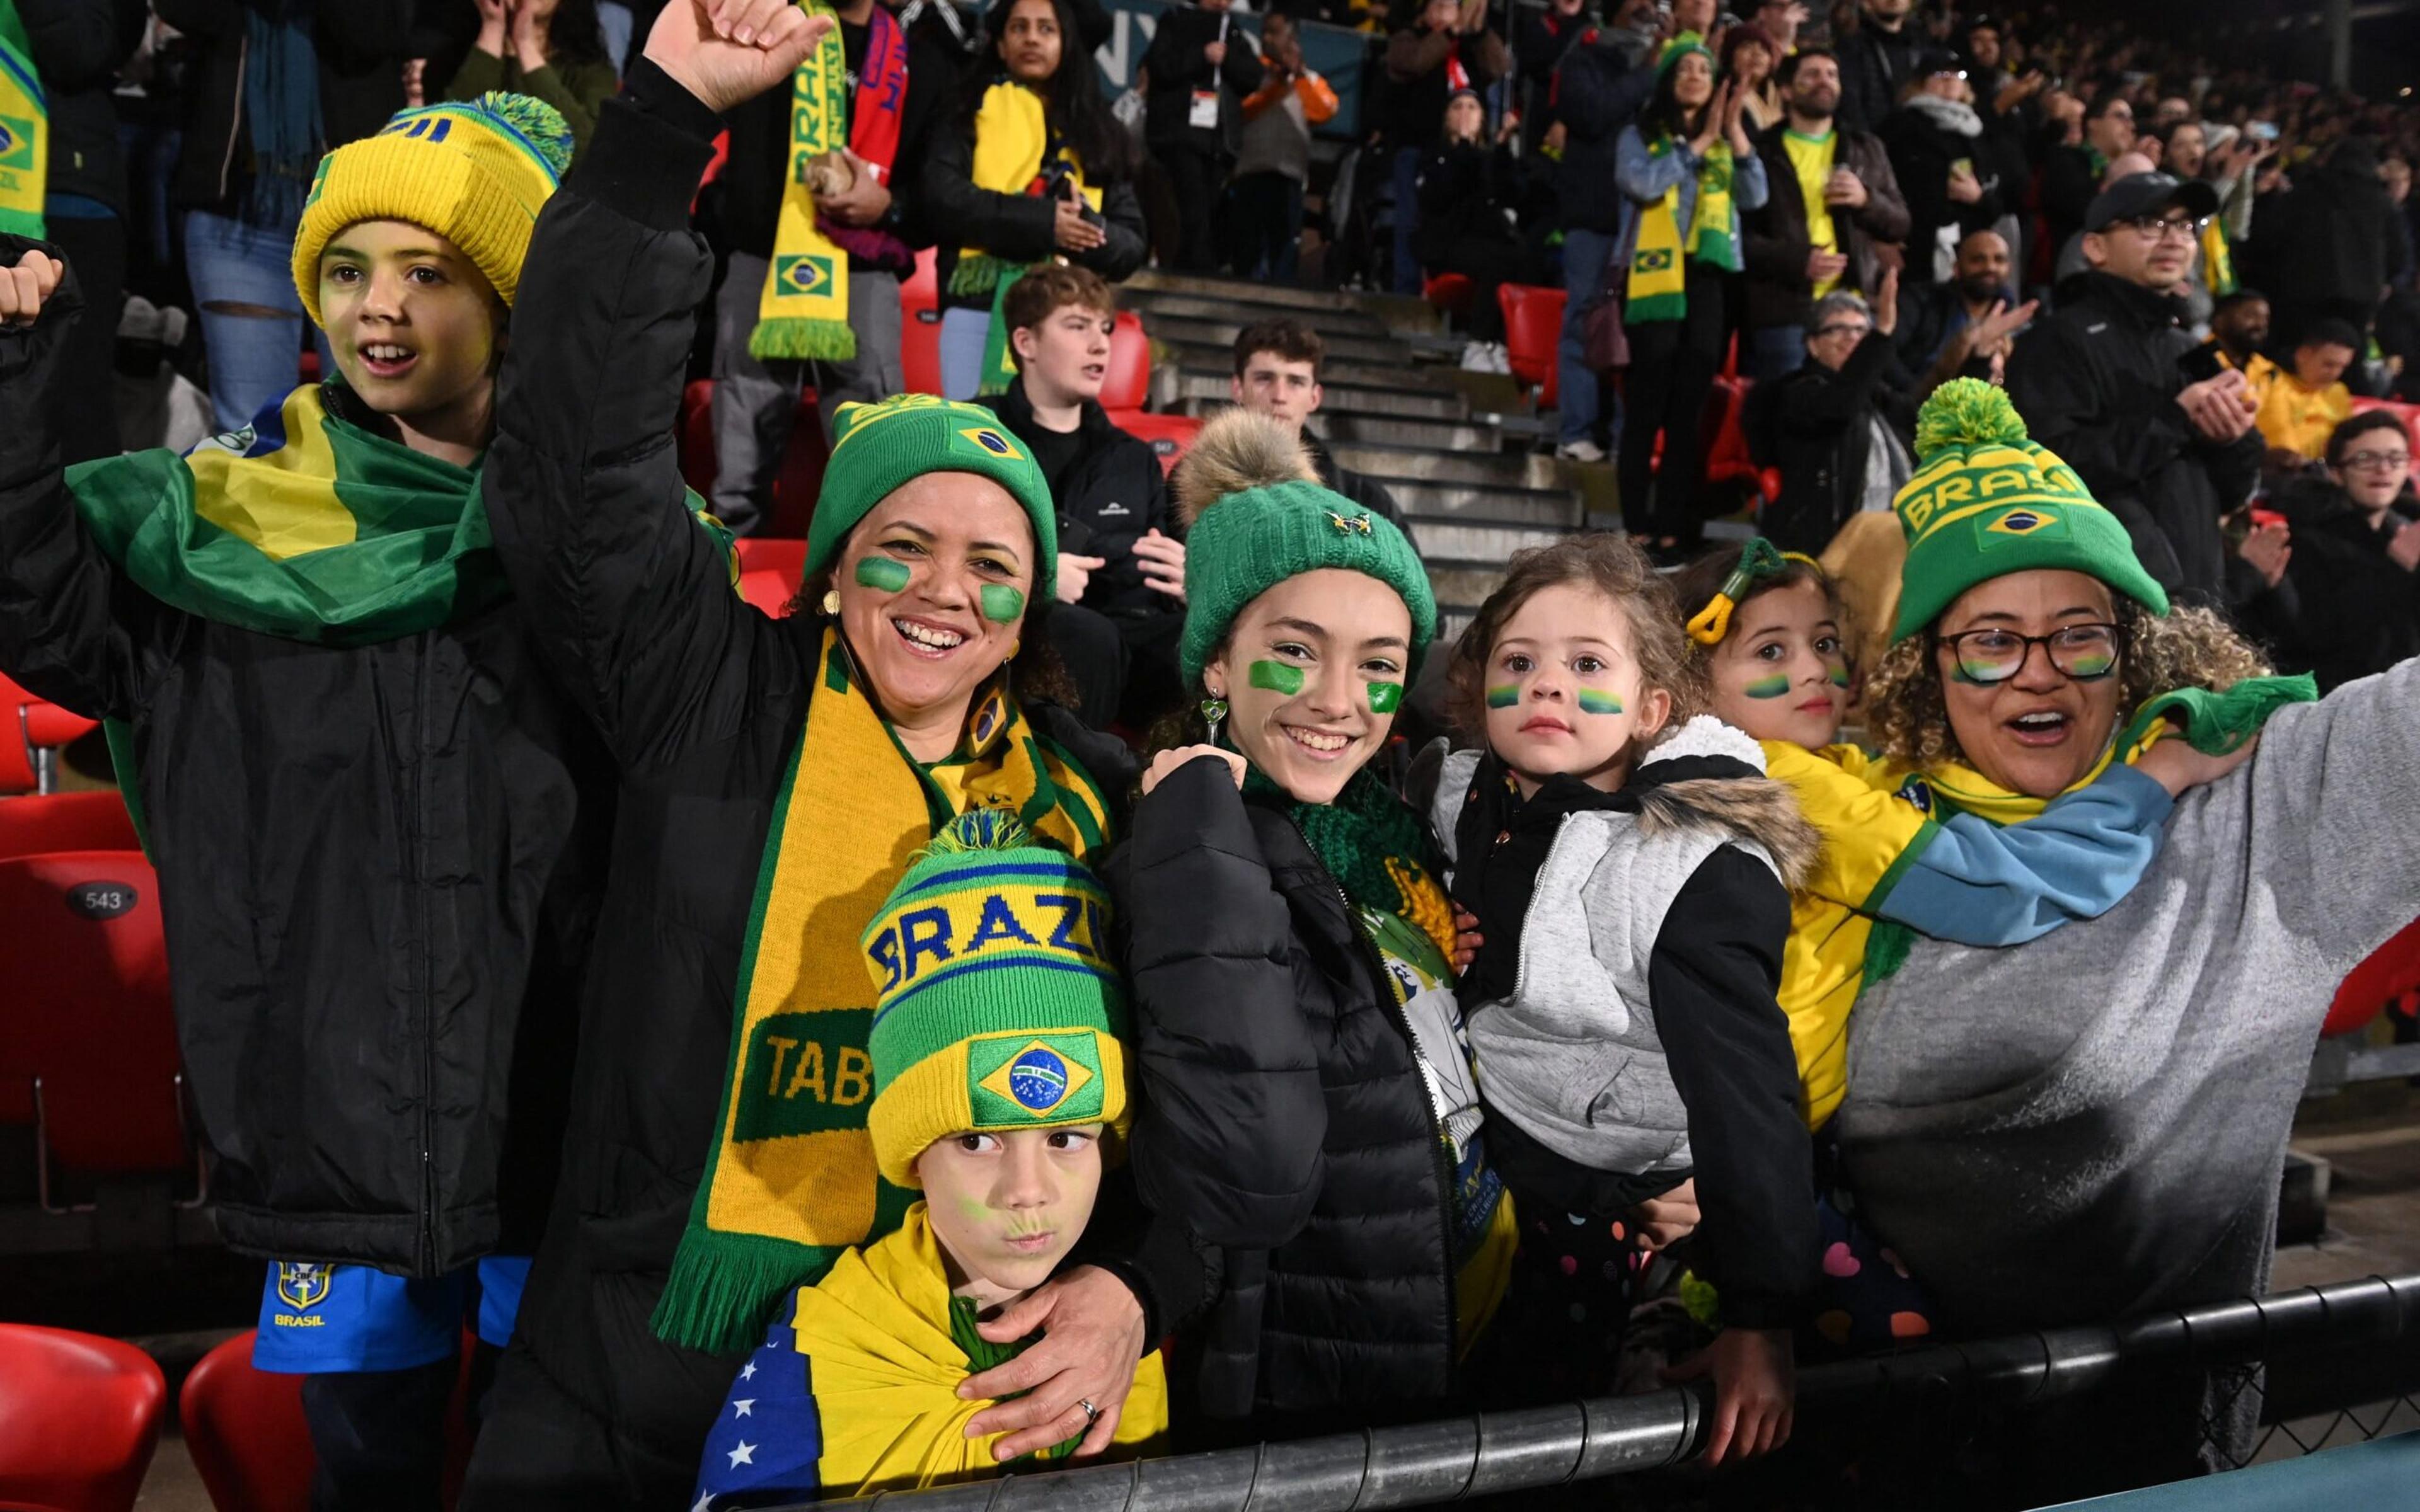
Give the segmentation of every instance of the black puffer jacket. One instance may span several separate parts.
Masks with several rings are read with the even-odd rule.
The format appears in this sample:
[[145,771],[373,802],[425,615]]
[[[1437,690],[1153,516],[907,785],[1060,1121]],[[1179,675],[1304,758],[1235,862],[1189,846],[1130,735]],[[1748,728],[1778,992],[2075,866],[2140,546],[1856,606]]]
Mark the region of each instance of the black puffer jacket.
[[[939,248],[936,271],[945,305],[989,304],[988,293],[979,299],[949,293],[961,248],[974,247],[1011,262],[1034,263],[1058,255],[1055,239],[1056,202],[1038,196],[980,189],[972,180],[973,140],[970,121],[960,119],[935,122],[916,191],[921,234]],[[1101,189],[1098,221],[1107,238],[1101,246],[1068,258],[1112,283],[1121,282],[1141,266],[1147,251],[1144,220],[1132,180],[1120,176],[1103,184],[1089,172],[1086,180]]]
[[2335,482],[2318,478],[2301,481],[2271,495],[2270,505],[2288,519],[2293,549],[2288,564],[2288,580],[2297,586],[2299,612],[2275,652],[2286,670],[2313,671],[2323,695],[2347,682],[2382,671],[2420,653],[2420,574],[2403,567],[2387,553],[2394,536],[2420,517],[2409,487],[2375,524]]
[[[287,1258],[356,1262],[419,1276],[438,1275],[502,1247],[528,1252],[545,1214],[556,1159],[578,995],[600,892],[613,788],[595,736],[545,677],[516,605],[504,604],[438,630],[348,651],[277,639],[177,611],[135,588],[95,545],[70,499],[57,460],[54,358],[80,302],[69,285],[31,332],[0,329],[0,671],[84,715],[131,720],[160,887],[185,1072],[215,1161],[212,1192],[220,1234],[238,1251]],[[0,236],[0,263],[13,265],[28,242]]]
[[1209,1417],[1352,1412],[1362,1422],[1438,1401],[1452,1387],[1454,1320],[1444,1144],[1405,1025],[1341,887],[1282,810],[1240,795],[1225,764],[1203,758],[1171,774],[1136,806],[1131,840],[1106,861],[1102,873],[1115,899],[1132,990],[1144,1094],[1131,1160],[1145,1203],[1218,1253],[1215,1307],[1187,1347],[1178,1399]]
[[[655,1509],[686,1504],[702,1443],[738,1363],[664,1344],[649,1324],[713,1142],[759,859],[813,691],[821,622],[766,618],[732,594],[726,560],[690,518],[673,437],[695,312],[708,292],[713,258],[689,224],[688,198],[708,159],[719,118],[644,59],[601,113],[596,137],[535,225],[485,486],[500,553],[559,681],[599,729],[621,772],[621,805],[566,1135],[564,1176],[463,1506]],[[1125,747],[1047,704],[1027,713],[1114,794],[1132,773]]]
[[1762,532],[1783,550],[1812,554],[1821,553],[1849,517],[1863,506],[1866,477],[1875,443],[1871,422],[1878,415],[1907,443],[1913,436],[1915,409],[1891,381],[1897,355],[1890,336],[1869,332],[1837,372],[1810,360],[1792,373],[1751,391],[1745,427],[1757,461],[1781,472],[1781,495],[1763,516]]
[[[1079,426],[1083,451],[1058,485],[1054,501],[1064,541],[1082,540],[1082,554],[1105,557],[1108,564],[1093,574],[1081,602],[1106,613],[1166,611],[1174,602],[1146,584],[1132,548],[1143,534],[1156,528],[1170,535],[1183,532],[1169,517],[1166,474],[1151,446],[1119,428],[1095,401],[1085,401]],[[1004,393],[985,400],[1010,431],[1031,446],[1039,428],[1022,382],[1016,382]]]
[[48,102],[51,137],[47,193],[81,194],[124,211],[127,192],[113,93],[118,69],[140,43],[147,12],[142,0],[14,0]]
[[174,205],[232,214],[249,182],[252,147],[243,112],[244,75],[249,53],[245,14],[251,8],[266,14],[309,9],[314,24],[323,141],[328,149],[374,134],[404,103],[402,73],[415,9],[411,0],[288,0],[283,8],[272,0],[156,0],[159,18],[194,39],[201,51],[185,83],[189,107],[170,196]]
[[1654,51],[1633,32],[1609,30],[1589,32],[1564,58],[1557,71],[1554,93],[1556,116],[1566,128],[1565,149],[1556,176],[1560,224],[1567,229],[1585,229],[1611,235],[1620,229],[1624,196],[1610,191],[1615,179],[1619,139],[1652,98],[1658,76],[1653,67],[1640,60]]

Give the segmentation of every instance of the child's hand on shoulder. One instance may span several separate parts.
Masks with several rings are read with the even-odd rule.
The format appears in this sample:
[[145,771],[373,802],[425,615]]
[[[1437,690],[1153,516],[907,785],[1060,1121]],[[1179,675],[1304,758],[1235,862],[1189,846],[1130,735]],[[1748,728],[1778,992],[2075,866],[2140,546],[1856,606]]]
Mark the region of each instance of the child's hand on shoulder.
[[1245,760],[1238,754],[1210,745],[1194,745],[1163,750],[1155,755],[1141,780],[1141,793],[1148,796],[1164,779],[1200,757],[1215,757],[1227,764],[1238,790],[1243,786],[1246,771]]
[[1790,1331],[1729,1328],[1720,1333],[1708,1350],[1662,1373],[1673,1384],[1712,1375],[1715,1385],[1715,1406],[1701,1462],[1713,1466],[1778,1451],[1788,1441],[1792,1427],[1794,1395],[1794,1351]]
[[0,267],[0,325],[23,328],[34,326],[45,303],[56,290],[64,276],[64,263],[39,250],[27,250],[13,267]]
[[2222,757],[2206,755],[2195,749],[2180,733],[2173,733],[2158,742],[2134,764],[2138,771],[2159,782],[2174,797],[2180,797],[2187,789],[2221,779],[2251,759],[2258,745],[2257,736]]

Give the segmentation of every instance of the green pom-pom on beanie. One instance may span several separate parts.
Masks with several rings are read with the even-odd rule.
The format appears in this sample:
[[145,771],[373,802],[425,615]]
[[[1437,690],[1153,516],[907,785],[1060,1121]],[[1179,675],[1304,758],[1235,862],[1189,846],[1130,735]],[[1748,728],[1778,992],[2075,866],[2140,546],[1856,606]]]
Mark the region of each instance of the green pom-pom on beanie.
[[1026,514],[1036,539],[1032,601],[1049,597],[1055,585],[1057,561],[1056,511],[1046,478],[1027,449],[987,408],[911,393],[871,403],[845,404],[836,411],[832,443],[816,506],[809,525],[803,574],[809,580],[830,564],[842,542],[892,490],[925,473],[958,471],[988,478],[1008,490]]
[[2032,569],[2070,570],[2091,576],[2157,614],[2167,612],[2167,594],[2138,562],[2124,525],[2093,498],[2081,478],[2054,453],[2033,441],[2006,391],[1978,379],[1958,378],[1941,386],[1924,404],[1916,424],[1916,470],[1893,501],[1909,547],[1892,639],[1900,641],[1927,629],[1964,591],[1993,579]]
[[1388,585],[1404,601],[1411,622],[1405,681],[1414,681],[1435,630],[1436,608],[1425,568],[1410,542],[1393,523],[1319,484],[1296,440],[1265,418],[1236,409],[1211,422],[1180,465],[1174,481],[1181,514],[1190,517],[1186,561],[1187,612],[1180,650],[1180,664],[1188,685],[1198,685],[1203,668],[1244,609],[1270,588],[1302,573],[1328,569],[1360,572]]
[[551,168],[558,178],[568,169],[575,147],[573,135],[564,117],[554,106],[529,95],[504,91],[491,91],[480,95],[476,106],[513,128]]

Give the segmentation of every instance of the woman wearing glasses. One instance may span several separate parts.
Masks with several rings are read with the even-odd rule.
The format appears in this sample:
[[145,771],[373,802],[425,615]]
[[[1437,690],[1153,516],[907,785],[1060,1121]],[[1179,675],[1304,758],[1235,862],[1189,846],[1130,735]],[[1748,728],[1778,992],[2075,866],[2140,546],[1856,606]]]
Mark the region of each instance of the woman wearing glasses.
[[[1869,1225],[1930,1288],[1945,1331],[1981,1335],[2116,1319],[2262,1291],[2268,1280],[2282,1154],[2319,1022],[2344,974],[2409,920],[2420,880],[2420,661],[2310,703],[2307,684],[2269,678],[2257,654],[2207,610],[2171,603],[2135,558],[2123,527],[2058,457],[2035,443],[1998,391],[1962,378],[1938,393],[1918,423],[1919,468],[1894,502],[1910,545],[1890,646],[1869,676],[1869,734],[1883,755],[1875,781],[1938,817],[1965,812],[2006,825],[2032,815],[2158,733],[2211,752],[2260,742],[2243,767],[2176,802],[2162,851],[2133,892],[2109,911],[2009,949],[1966,948],[1877,925],[1850,1032],[1849,1092],[1836,1119],[1846,1174]],[[2077,1423],[2057,1464],[2129,1485],[2191,1472],[2204,1442],[2195,1392],[2144,1393],[2125,1422]],[[2237,1427],[2223,1410],[2207,1443],[2224,1446]]]
[[2288,520],[2293,548],[2286,568],[2297,590],[2300,611],[2279,649],[2280,663],[2313,672],[2322,692],[2387,669],[2420,653],[2420,501],[2413,494],[2411,444],[2402,422],[2393,412],[2370,410],[2335,425],[2325,445],[2325,473],[2301,477],[2273,497],[2271,505]]

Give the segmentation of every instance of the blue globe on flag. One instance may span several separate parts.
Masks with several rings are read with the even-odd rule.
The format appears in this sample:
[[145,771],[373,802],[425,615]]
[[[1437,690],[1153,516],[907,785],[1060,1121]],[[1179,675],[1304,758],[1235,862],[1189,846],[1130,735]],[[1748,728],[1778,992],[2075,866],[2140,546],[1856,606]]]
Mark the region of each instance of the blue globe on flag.
[[1022,1106],[1035,1113],[1047,1112],[1064,1099],[1070,1087],[1066,1065],[1057,1054],[1036,1045],[1023,1052],[1009,1068],[1008,1084],[1011,1096]]

